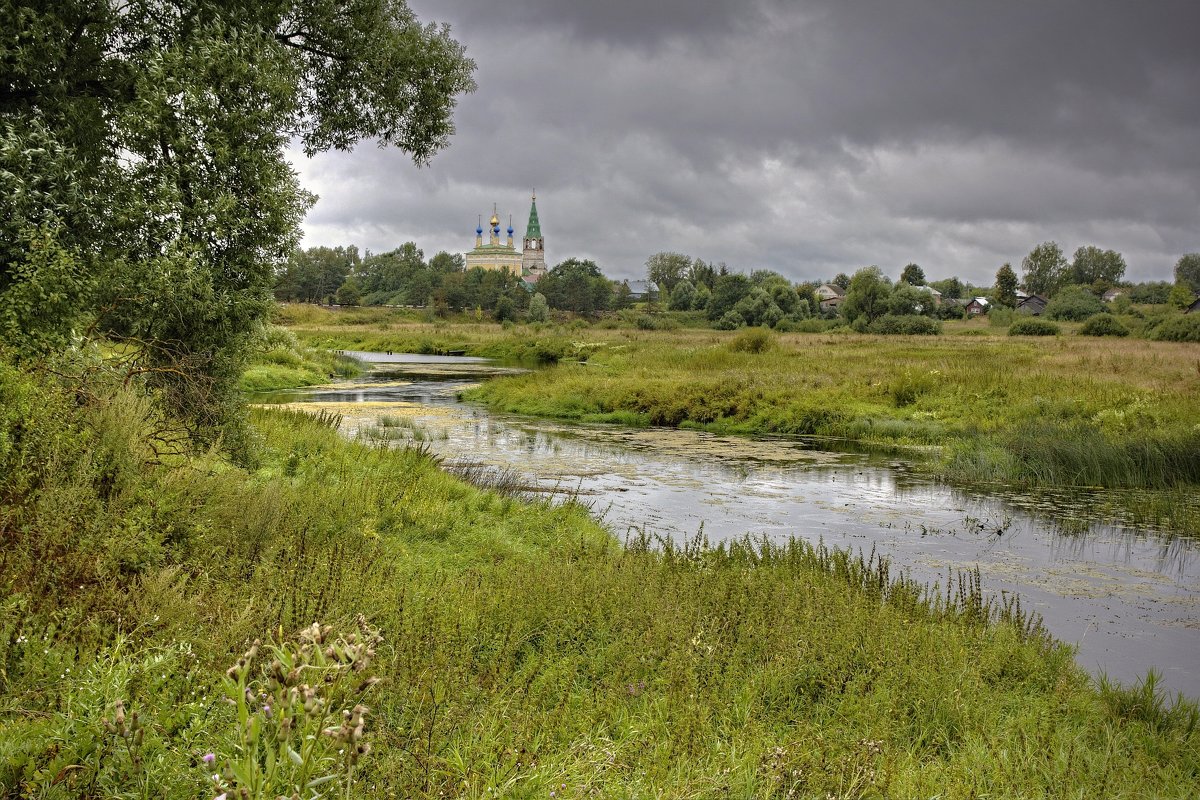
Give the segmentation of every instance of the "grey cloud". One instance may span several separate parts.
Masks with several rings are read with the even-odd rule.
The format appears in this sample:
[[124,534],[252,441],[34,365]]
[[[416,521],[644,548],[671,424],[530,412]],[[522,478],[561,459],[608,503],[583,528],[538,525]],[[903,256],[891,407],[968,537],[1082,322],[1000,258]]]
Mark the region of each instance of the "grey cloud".
[[476,216],[500,202],[523,231],[529,191],[537,186],[551,261],[572,256],[594,257],[609,274],[636,278],[650,253],[673,249],[747,269],[767,266],[796,278],[821,278],[873,262],[895,272],[914,259],[933,277],[952,274],[987,282],[1002,261],[1017,262],[1036,242],[1056,238],[1068,251],[1089,242],[1125,251],[1132,277],[1166,277],[1177,255],[1200,247],[1200,103],[1200,52],[1190,40],[1200,23],[1195,3],[1055,3],[868,2],[761,2],[561,3],[539,0],[494,5],[464,0],[422,2],[412,4],[421,18],[449,21],[479,65],[479,91],[461,100],[451,147],[419,171],[400,154],[362,146],[352,154],[328,154],[301,165],[305,183],[323,196],[306,223],[307,242],[388,248],[412,238],[427,252],[470,247]]

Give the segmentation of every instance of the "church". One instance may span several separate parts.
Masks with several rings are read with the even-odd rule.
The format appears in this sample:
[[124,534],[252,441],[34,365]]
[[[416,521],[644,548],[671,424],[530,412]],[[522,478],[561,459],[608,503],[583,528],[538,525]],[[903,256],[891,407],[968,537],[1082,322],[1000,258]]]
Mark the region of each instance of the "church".
[[466,270],[477,267],[490,270],[506,270],[520,277],[525,284],[532,286],[547,270],[544,255],[544,239],[541,232],[536,203],[536,193],[534,193],[522,250],[518,251],[514,245],[514,231],[510,214],[506,242],[502,242],[499,216],[494,205],[493,214],[489,220],[488,243],[484,244],[482,221],[477,225],[474,249],[466,254]]

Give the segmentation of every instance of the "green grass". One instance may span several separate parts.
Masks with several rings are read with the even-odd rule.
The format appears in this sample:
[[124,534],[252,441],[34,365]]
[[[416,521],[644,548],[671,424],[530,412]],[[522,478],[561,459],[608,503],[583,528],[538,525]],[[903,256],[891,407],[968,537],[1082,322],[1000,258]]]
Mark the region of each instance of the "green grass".
[[[344,631],[359,612],[384,633],[375,661],[368,739],[373,746],[348,794],[355,797],[838,797],[1195,796],[1200,787],[1200,741],[1195,704],[1167,700],[1154,687],[1095,686],[1019,607],[986,603],[976,576],[960,576],[931,592],[889,572],[885,562],[807,545],[666,546],[643,539],[621,548],[577,504],[551,505],[480,490],[444,473],[424,450],[395,450],[347,441],[335,430],[337,419],[294,412],[254,411],[261,461],[253,470],[234,467],[212,452],[163,451],[155,433],[171,427],[145,395],[92,378],[86,394],[0,365],[0,586],[0,785],[9,796],[211,797],[201,753],[233,758],[243,737],[219,690],[222,673],[256,636],[275,641],[321,619]],[[146,738],[133,749],[105,728],[118,699],[138,714]]]
[[326,350],[302,346],[293,334],[283,328],[269,327],[254,350],[240,380],[241,390],[250,393],[323,384],[335,377],[352,377],[361,373],[361,366],[353,359]]

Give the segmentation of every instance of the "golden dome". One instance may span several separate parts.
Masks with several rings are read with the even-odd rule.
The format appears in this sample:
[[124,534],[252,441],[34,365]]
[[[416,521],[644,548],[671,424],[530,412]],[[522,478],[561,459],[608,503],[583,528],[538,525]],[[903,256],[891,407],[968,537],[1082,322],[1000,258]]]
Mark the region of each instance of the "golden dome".
[[490,220],[490,224],[494,227],[499,224],[499,220],[498,216],[494,213]]

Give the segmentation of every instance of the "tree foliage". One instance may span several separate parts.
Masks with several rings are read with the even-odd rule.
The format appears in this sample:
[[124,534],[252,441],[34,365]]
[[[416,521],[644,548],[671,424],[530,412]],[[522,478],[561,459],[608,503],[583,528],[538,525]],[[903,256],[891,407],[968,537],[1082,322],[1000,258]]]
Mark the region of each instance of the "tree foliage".
[[1102,292],[1120,282],[1126,269],[1126,264],[1122,255],[1114,250],[1103,250],[1094,246],[1083,246],[1076,250],[1068,272],[1068,280],[1072,283],[1091,286],[1095,289]]
[[862,316],[868,324],[888,312],[888,302],[892,289],[890,282],[876,265],[858,270],[850,281],[845,298],[840,309],[847,321],[853,322]]
[[208,398],[167,385],[168,394],[193,418],[211,417],[233,390],[242,355],[268,311],[273,274],[293,250],[301,217],[312,198],[300,189],[284,151],[295,140],[310,154],[371,138],[402,149],[422,164],[449,141],[456,95],[471,90],[473,65],[445,28],[421,25],[401,0],[223,3],[194,0],[151,0],[121,4],[95,0],[71,0],[20,6],[13,0],[0,1],[0,48],[5,68],[0,98],[0,307],[34,290],[39,272],[30,268],[29,242],[50,235],[60,265],[72,265],[60,299],[65,305],[52,321],[27,314],[18,324],[49,333],[26,340],[31,348],[54,346],[66,327],[86,319],[88,331],[135,343],[140,360],[164,384],[195,379],[209,387]]
[[646,263],[647,273],[649,280],[656,284],[664,297],[668,297],[678,282],[687,277],[692,265],[691,257],[683,254],[671,252],[660,252],[650,256]]
[[343,283],[361,262],[357,246],[343,247],[316,247],[295,250],[288,259],[282,271],[277,277],[274,293],[277,300],[315,303],[324,301],[338,292]]
[[613,295],[612,283],[603,276],[598,266],[592,261],[572,258],[561,262],[546,273],[538,282],[538,289],[545,297],[551,307],[580,314],[589,314],[609,309]]
[[1022,266],[1024,287],[1027,292],[1049,298],[1055,293],[1066,277],[1067,263],[1062,251],[1056,242],[1050,241],[1038,245],[1023,259]]
[[913,286],[925,285],[926,281],[925,275],[921,267],[914,263],[910,263],[904,267],[900,277],[900,282]]
[[956,276],[950,278],[936,281],[929,282],[929,286],[939,291],[944,299],[957,299],[962,298],[965,294],[966,288],[962,281]]
[[1182,283],[1186,285],[1195,293],[1200,294],[1200,253],[1189,253],[1180,257],[1174,268],[1175,283]]
[[1072,285],[1064,288],[1047,304],[1044,314],[1048,319],[1074,321],[1082,321],[1105,310],[1103,302],[1083,286]]
[[687,311],[692,310],[695,301],[696,291],[694,285],[688,279],[683,279],[678,282],[670,293],[668,305],[669,309],[675,311]]
[[1018,285],[1017,275],[1009,263],[1005,263],[998,270],[996,274],[993,295],[994,302],[1001,306],[1012,308],[1016,307],[1017,299],[1016,293]]

